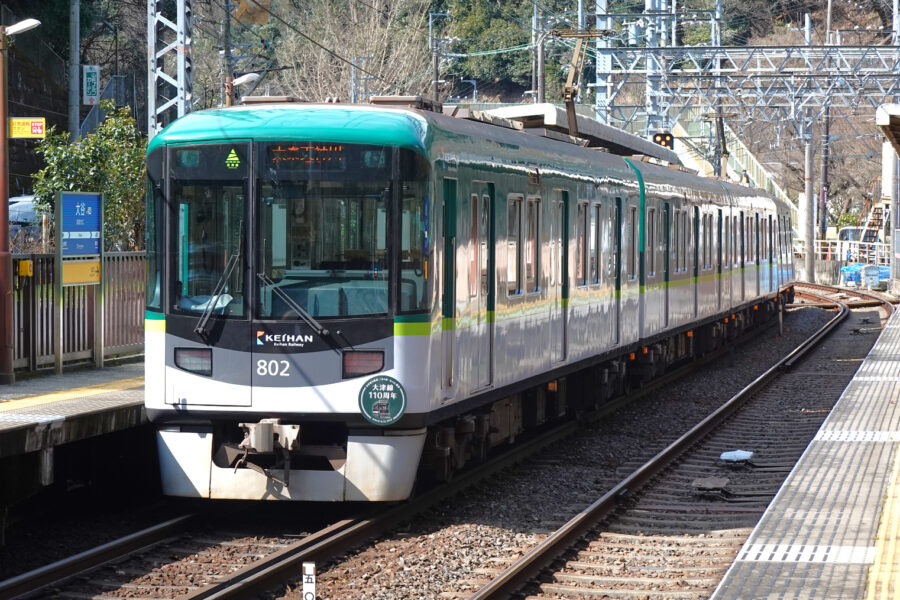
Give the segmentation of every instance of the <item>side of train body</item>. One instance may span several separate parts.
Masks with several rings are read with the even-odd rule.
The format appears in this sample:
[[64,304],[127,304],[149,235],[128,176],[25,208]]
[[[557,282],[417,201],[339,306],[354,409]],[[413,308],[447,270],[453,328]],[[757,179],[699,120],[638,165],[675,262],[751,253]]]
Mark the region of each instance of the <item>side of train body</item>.
[[418,110],[374,106],[283,104],[202,111],[178,120],[154,138],[148,151],[148,306],[146,316],[146,409],[157,430],[164,493],[189,497],[334,501],[381,501],[407,498],[419,469],[442,477],[534,425],[576,410],[575,396],[599,400],[692,355],[722,344],[787,297],[793,277],[790,216],[787,208],[758,190],[700,178],[686,172],[491,125]]

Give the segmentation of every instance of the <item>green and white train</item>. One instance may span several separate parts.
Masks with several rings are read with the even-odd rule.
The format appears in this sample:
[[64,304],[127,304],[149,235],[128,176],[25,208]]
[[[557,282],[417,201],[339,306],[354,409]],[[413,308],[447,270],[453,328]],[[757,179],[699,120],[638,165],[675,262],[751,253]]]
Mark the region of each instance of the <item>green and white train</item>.
[[198,112],[177,120],[153,139],[148,150],[148,292],[146,318],[146,410],[157,430],[164,493],[187,497],[327,501],[389,501],[407,498],[419,473],[441,478],[536,426],[569,415],[728,341],[792,296],[791,224],[788,208],[761,191],[699,177],[685,171],[480,121],[402,106],[283,103],[246,105]]

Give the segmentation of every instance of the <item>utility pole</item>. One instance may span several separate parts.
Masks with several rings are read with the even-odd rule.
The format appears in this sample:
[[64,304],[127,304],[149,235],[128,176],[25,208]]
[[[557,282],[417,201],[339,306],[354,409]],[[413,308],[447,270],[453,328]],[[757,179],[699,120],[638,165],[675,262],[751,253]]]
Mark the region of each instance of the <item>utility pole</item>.
[[[652,139],[653,134],[661,129],[661,111],[659,103],[659,98],[661,75],[661,71],[659,59],[656,53],[650,52],[646,57],[648,71],[645,88],[645,105],[647,113],[647,119],[645,135],[648,139]],[[657,13],[658,0],[645,0],[646,28],[646,47],[651,48],[657,48],[659,44],[658,18]]]
[[[822,139],[821,190],[819,224],[819,232],[821,240],[825,238],[827,230],[827,206],[829,182],[828,175],[829,177],[830,129],[830,104],[825,104],[824,125]],[[825,44],[827,46],[832,44],[832,0],[828,0],[827,4],[826,19]]]
[[533,0],[533,8],[531,34],[532,58],[532,74],[531,87],[533,102],[538,102],[537,92],[538,88],[539,68],[539,62],[541,59],[541,53],[537,46],[539,38],[538,29],[538,10],[536,1]]
[[70,0],[69,53],[69,92],[68,107],[69,111],[68,120],[69,131],[71,135],[70,140],[74,140],[80,137],[80,37],[80,0]]
[[[805,250],[805,264],[808,283],[815,283],[815,209],[816,203],[813,188],[814,157],[812,139],[812,116],[808,107],[804,111],[803,128],[802,126],[805,155],[804,179],[805,183],[805,202],[807,206],[807,213],[804,228],[807,240]],[[807,46],[811,45],[811,22],[809,13],[805,14],[805,39]]]
[[439,85],[440,81],[439,56],[439,44],[434,32],[434,28],[433,21],[435,17],[448,17],[450,13],[444,12],[429,12],[429,26],[428,35],[429,47],[433,54],[433,101],[439,102]]
[[437,40],[434,40],[432,49],[433,53],[433,98],[434,102],[439,102],[439,91],[440,69],[440,57],[439,44]]
[[[595,115],[598,121],[609,124],[609,84],[610,78],[609,73],[612,68],[612,57],[605,50],[612,46],[606,37],[598,35],[596,42],[597,55],[595,65]],[[612,28],[612,23],[610,17],[600,16],[608,14],[608,0],[596,0],[596,10],[597,14],[595,28],[597,30],[608,30]]]
[[224,105],[227,107],[233,105],[234,99],[234,83],[233,60],[231,46],[231,34],[232,4],[232,0],[225,0],[225,13],[223,25],[223,60],[224,96]]
[[825,110],[822,140],[821,187],[820,212],[819,222],[820,226],[820,238],[825,239],[827,228],[827,206],[829,183],[830,138],[830,106],[826,106]]

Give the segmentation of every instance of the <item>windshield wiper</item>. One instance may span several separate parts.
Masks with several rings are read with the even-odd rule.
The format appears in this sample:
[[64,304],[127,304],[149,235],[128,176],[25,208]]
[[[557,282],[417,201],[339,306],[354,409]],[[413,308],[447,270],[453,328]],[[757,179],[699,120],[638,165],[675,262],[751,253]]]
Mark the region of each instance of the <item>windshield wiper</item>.
[[257,277],[277,295],[280,299],[309,325],[319,335],[323,337],[330,335],[329,331],[325,328],[283,290],[276,286],[275,282],[264,273],[257,273]]
[[197,334],[205,339],[206,335],[206,328],[213,311],[218,303],[224,292],[225,287],[235,267],[240,260],[243,244],[243,220],[241,220],[239,225],[240,229],[240,237],[237,252],[229,257],[222,274],[218,280],[211,296],[193,331]]

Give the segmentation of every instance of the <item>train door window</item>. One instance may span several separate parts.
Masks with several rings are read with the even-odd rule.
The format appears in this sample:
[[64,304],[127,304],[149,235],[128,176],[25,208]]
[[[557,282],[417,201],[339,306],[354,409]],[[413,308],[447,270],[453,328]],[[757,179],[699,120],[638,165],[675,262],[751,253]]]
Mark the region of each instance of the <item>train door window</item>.
[[753,219],[750,215],[745,218],[745,262],[751,262],[752,264],[755,255],[754,242]]
[[479,225],[478,194],[471,194],[471,201],[470,247],[469,256],[469,294],[470,298],[477,297],[479,285],[479,258],[480,252]]
[[576,228],[576,236],[577,250],[575,263],[576,273],[576,284],[582,286],[587,284],[587,269],[588,255],[586,235],[587,211],[588,204],[584,203],[578,203],[577,207]]
[[608,236],[605,241],[610,249],[609,275],[618,279],[619,275],[619,255],[620,251],[619,226],[619,207],[620,199],[616,197],[616,203],[610,207],[610,218],[608,230]]
[[722,219],[723,226],[723,236],[722,251],[723,257],[722,262],[724,268],[730,268],[731,233],[730,220],[727,216]]
[[656,210],[652,208],[648,210],[647,219],[646,250],[648,256],[647,261],[649,276],[654,277],[656,270]]
[[699,216],[699,237],[698,242],[699,246],[698,257],[699,263],[698,267],[700,270],[707,268],[708,262],[708,252],[709,246],[707,237],[708,233],[707,215],[701,213]]
[[507,285],[508,295],[515,295],[521,293],[522,289],[520,262],[521,210],[523,200],[521,196],[510,196],[508,200],[507,241]]
[[480,282],[482,298],[487,300],[490,286],[489,281],[488,240],[491,234],[491,219],[490,215],[491,207],[490,195],[483,195],[481,205],[479,231]]
[[733,224],[732,234],[733,238],[733,250],[732,254],[733,260],[733,266],[737,267],[740,265],[741,257],[743,250],[743,238],[742,223],[737,215],[732,218]]
[[589,223],[590,237],[589,272],[590,282],[594,284],[599,283],[601,279],[600,272],[600,224],[601,204],[594,204],[591,208],[590,219]]
[[676,274],[681,267],[681,211],[676,209],[674,218],[675,228],[675,238],[672,245],[672,260],[675,266]]
[[681,212],[682,224],[682,233],[681,242],[682,246],[680,250],[681,266],[681,270],[684,271],[688,269],[688,251],[690,244],[690,229],[689,224],[688,211],[686,210]]
[[524,263],[526,283],[526,289],[529,293],[539,291],[540,286],[540,198],[529,198],[526,205],[526,233],[524,253]]
[[629,213],[629,238],[628,242],[629,246],[629,258],[628,273],[629,279],[634,279],[637,275],[637,266],[638,244],[639,243],[638,234],[639,221],[638,212],[636,207],[631,207]]
[[714,219],[712,214],[707,215],[707,237],[708,241],[707,268],[713,268],[714,264],[715,243],[714,232]]

